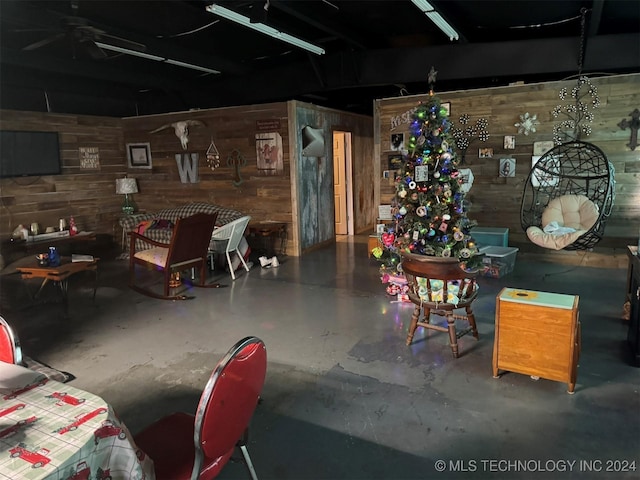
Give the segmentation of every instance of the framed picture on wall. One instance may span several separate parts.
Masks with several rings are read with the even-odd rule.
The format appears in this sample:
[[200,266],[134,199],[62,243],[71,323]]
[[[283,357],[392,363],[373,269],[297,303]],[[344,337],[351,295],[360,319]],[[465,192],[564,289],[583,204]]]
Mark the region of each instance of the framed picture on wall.
[[515,173],[516,161],[514,158],[501,158],[499,165],[499,177],[515,177]]
[[390,146],[392,151],[403,151],[404,149],[404,134],[402,133],[392,133],[390,139]]
[[480,148],[478,154],[479,158],[492,158],[493,156],[493,148]]
[[533,155],[536,156],[540,156],[544,155],[547,151],[551,150],[554,146],[554,142],[552,141],[541,141],[537,142],[533,142]]
[[515,149],[516,145],[516,137],[513,135],[507,135],[505,136],[504,137],[504,149],[507,150],[511,150]]
[[150,143],[132,143],[127,145],[128,168],[139,168],[152,169],[152,161],[150,147]]
[[403,155],[401,154],[391,154],[389,155],[388,156],[388,169],[391,170],[397,170],[401,169],[403,160]]

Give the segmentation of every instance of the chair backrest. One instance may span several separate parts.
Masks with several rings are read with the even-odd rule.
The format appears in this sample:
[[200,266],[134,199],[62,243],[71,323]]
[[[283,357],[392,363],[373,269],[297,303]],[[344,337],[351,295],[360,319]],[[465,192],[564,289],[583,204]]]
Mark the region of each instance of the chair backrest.
[[412,257],[402,259],[402,269],[406,276],[409,287],[408,296],[413,303],[433,304],[433,308],[444,309],[444,310],[458,308],[473,301],[477,295],[476,272],[467,272],[461,269],[458,258],[424,257],[423,259],[417,259]]
[[11,327],[1,315],[0,317],[0,360],[7,363],[20,364],[22,363],[22,354],[20,344],[18,339]]
[[266,347],[260,338],[250,336],[238,341],[218,363],[204,389],[196,412],[194,438],[196,453],[192,477],[197,479],[204,459],[217,459],[224,456],[233,450],[247,428],[258,402],[265,381],[267,365]]
[[243,236],[248,224],[251,219],[251,216],[244,216],[227,224],[215,229],[211,238],[211,243],[227,240],[226,251],[231,252],[237,249]]
[[197,258],[203,258],[206,262],[208,248],[210,240],[215,224],[217,214],[198,213],[191,216],[183,218],[177,220],[171,237],[171,241],[167,257],[166,266],[179,264]]

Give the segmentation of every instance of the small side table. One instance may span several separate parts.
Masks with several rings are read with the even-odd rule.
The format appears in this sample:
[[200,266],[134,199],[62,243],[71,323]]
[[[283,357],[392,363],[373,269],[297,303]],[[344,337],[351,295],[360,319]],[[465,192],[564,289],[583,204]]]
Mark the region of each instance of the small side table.
[[77,273],[85,271],[92,271],[94,274],[94,281],[93,300],[95,301],[98,277],[98,264],[99,258],[95,258],[91,261],[72,262],[70,257],[62,257],[61,265],[56,267],[43,267],[39,266],[27,267],[16,267],[16,270],[21,273],[21,279],[42,278],[43,280],[39,288],[32,298],[36,299],[44,287],[49,281],[53,281],[59,288],[64,306],[65,316],[68,316],[68,278]]
[[578,318],[578,296],[507,288],[503,288],[496,299],[495,334],[493,356],[493,378],[499,378],[499,369],[566,383],[568,384],[568,393],[573,394],[577,377],[577,367],[580,350],[580,326]]
[[[264,221],[262,222],[250,223],[248,226],[248,230],[249,236],[258,240],[260,244],[260,248],[264,251],[266,255],[270,255],[271,253],[278,253],[282,255],[286,254],[287,232],[287,224],[283,222],[274,222]],[[276,243],[279,239],[279,251],[276,252]]]

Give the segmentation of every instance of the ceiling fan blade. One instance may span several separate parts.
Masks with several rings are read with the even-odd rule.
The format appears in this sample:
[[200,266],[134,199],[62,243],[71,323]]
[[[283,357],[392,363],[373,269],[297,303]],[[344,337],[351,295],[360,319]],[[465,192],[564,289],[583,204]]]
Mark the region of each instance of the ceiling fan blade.
[[107,43],[114,46],[122,48],[136,51],[141,52],[145,52],[147,48],[146,45],[133,41],[119,37],[107,34],[101,33],[95,33],[95,39],[102,42]]
[[78,43],[89,55],[92,59],[101,60],[107,58],[108,56],[94,41],[90,40],[83,40]]
[[31,51],[54,42],[60,39],[65,37],[67,35],[64,33],[60,33],[55,35],[54,35],[26,46],[21,49],[24,51]]

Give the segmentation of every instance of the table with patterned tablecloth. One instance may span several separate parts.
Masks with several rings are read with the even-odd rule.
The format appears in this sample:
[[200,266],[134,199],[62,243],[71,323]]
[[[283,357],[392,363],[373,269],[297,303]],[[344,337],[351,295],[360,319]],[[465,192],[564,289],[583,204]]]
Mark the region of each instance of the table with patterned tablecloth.
[[98,396],[50,379],[43,375],[20,366],[0,362],[0,479],[53,480],[151,480],[155,478],[153,463],[136,445],[128,429],[117,417],[111,406]]

